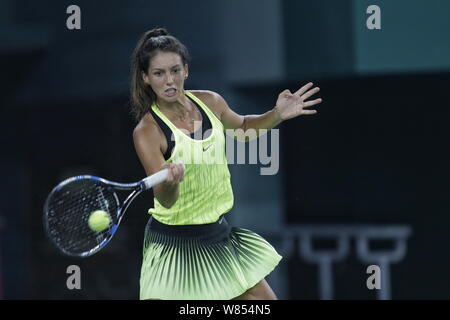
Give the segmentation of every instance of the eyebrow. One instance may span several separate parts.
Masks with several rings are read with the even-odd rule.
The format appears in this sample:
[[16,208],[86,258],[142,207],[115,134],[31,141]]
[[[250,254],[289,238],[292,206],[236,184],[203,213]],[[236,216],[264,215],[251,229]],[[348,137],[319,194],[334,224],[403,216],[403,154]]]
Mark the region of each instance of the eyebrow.
[[[151,71],[159,70],[164,71],[164,69],[157,68],[153,68]],[[169,69],[172,69],[176,67],[180,67],[180,65],[178,64],[173,66]]]

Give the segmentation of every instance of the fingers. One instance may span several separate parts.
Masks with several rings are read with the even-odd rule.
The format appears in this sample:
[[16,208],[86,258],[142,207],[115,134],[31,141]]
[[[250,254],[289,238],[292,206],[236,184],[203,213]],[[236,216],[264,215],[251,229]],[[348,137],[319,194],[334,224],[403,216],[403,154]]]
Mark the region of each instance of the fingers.
[[302,110],[302,114],[305,115],[309,115],[316,114],[317,112],[317,110]]
[[166,182],[172,184],[179,184],[184,179],[185,167],[183,163],[179,162],[175,162],[173,163],[166,163],[162,165],[161,169],[166,168],[169,170]]
[[185,169],[184,168],[184,164],[175,162],[176,163],[172,163],[172,167],[174,180],[174,183],[179,183],[183,180],[184,176]]
[[185,170],[185,166],[184,164],[180,162],[180,163],[176,164],[178,165],[179,173],[180,179],[179,177],[179,182],[183,181],[184,179]]
[[313,84],[314,83],[310,82],[308,83],[302,87],[297,91],[293,94],[297,95],[301,95],[300,96],[304,94],[307,90],[313,86]]
[[309,107],[320,103],[323,101],[321,100],[323,99],[319,98],[311,101],[304,102],[304,106],[302,107],[306,108],[304,107]]
[[308,91],[300,97],[304,100],[308,99],[310,97],[320,91],[320,88],[318,87],[316,87]]

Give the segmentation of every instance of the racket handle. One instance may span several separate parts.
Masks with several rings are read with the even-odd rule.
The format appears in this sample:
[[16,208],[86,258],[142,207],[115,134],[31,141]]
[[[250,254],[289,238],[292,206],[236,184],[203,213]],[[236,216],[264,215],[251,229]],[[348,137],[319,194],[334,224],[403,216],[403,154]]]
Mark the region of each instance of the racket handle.
[[167,179],[168,173],[168,169],[164,169],[152,175],[147,177],[141,181],[144,190],[147,190],[163,182]]

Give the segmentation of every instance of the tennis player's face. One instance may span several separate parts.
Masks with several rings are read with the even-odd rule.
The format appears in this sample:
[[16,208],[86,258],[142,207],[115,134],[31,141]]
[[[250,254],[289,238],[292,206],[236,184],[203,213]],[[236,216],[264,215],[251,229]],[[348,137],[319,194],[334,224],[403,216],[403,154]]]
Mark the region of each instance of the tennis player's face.
[[163,100],[167,102],[175,102],[183,93],[185,77],[188,75],[188,66],[182,64],[182,60],[179,54],[171,52],[160,52],[151,59],[149,69],[147,75],[144,75],[144,81],[151,86],[156,95],[158,100]]

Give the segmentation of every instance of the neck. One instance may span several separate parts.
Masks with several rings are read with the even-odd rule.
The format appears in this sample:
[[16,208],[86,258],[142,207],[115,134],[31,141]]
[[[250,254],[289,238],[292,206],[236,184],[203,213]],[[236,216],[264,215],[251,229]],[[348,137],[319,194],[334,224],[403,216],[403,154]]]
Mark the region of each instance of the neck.
[[180,115],[184,115],[191,110],[191,108],[188,102],[188,98],[183,94],[174,102],[166,102],[159,100],[156,101],[157,106],[162,110],[168,112],[172,114]]

